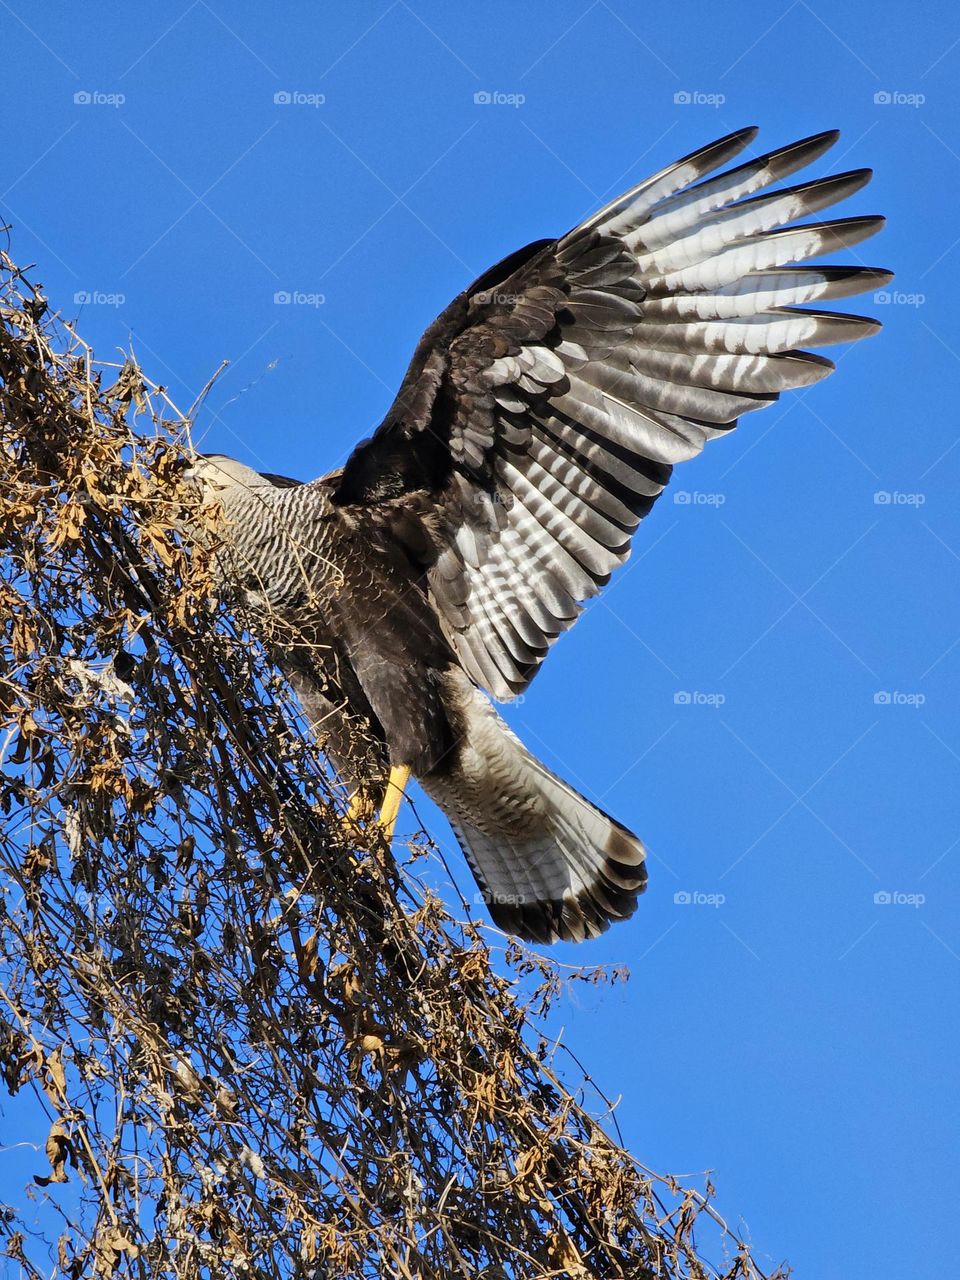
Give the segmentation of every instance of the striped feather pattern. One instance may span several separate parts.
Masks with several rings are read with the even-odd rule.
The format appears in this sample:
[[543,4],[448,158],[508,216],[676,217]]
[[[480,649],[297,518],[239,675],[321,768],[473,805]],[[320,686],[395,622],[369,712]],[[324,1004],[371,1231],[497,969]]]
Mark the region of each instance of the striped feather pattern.
[[[876,321],[810,306],[878,288],[891,277],[880,269],[794,265],[857,244],[883,225],[875,216],[813,222],[810,217],[853,194],[869,180],[869,170],[857,170],[781,188],[775,185],[822,155],[838,137],[825,132],[709,176],[753,141],[755,130],[743,130],[688,156],[620,197],[500,284],[498,294],[517,299],[507,311],[495,310],[457,336],[450,347],[450,378],[459,389],[461,414],[450,444],[466,468],[442,509],[440,556],[429,576],[432,598],[448,637],[471,678],[499,699],[509,699],[528,685],[552,643],[629,554],[631,535],[669,479],[672,466],[698,454],[707,440],[730,430],[741,415],[766,406],[787,389],[811,386],[834,368],[826,358],[802,349],[852,341],[877,331]],[[550,287],[554,292],[552,326],[542,319]],[[500,338],[506,348],[492,358],[481,357]],[[468,504],[459,495],[474,480]]]
[[471,686],[461,671],[447,672],[448,700],[459,708],[463,736],[455,764],[421,780],[426,791],[446,812],[493,917],[502,928],[525,939],[548,944],[561,939],[575,942],[599,935],[613,921],[630,916],[647,884],[644,846],[639,839],[556,776],[523,746],[480,691]]
[[[891,273],[871,268],[802,263],[858,244],[880,228],[879,217],[810,220],[862,188],[870,174],[862,170],[780,186],[823,154],[838,136],[827,132],[727,167],[754,141],[755,129],[722,138],[639,184],[556,241],[537,241],[484,274],[427,328],[385,421],[337,473],[300,489],[225,459],[207,460],[202,478],[222,500],[234,532],[233,565],[249,600],[309,622],[312,642],[334,657],[330,671],[280,655],[311,713],[325,719],[334,693],[375,732],[375,767],[406,762],[449,816],[496,921],[510,931],[539,942],[590,937],[632,912],[646,881],[642,842],[545,768],[516,739],[480,691],[508,700],[528,685],[554,642],[629,555],[632,536],[679,464],[786,390],[811,386],[834,368],[824,356],[805,349],[865,338],[879,327],[872,319],[824,309],[824,304],[881,287]],[[343,754],[340,737],[327,735],[332,756]]]

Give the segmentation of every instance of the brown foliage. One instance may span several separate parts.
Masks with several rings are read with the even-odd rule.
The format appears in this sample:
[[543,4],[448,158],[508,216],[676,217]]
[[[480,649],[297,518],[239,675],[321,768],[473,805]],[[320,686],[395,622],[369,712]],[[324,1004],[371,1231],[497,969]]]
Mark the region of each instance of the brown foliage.
[[[423,832],[399,869],[373,832],[363,835],[343,823],[344,805],[286,688],[238,617],[209,601],[218,527],[181,479],[186,421],[131,360],[110,374],[5,256],[0,284],[0,806],[2,810],[0,929],[0,1070],[11,1093],[32,1088],[51,1120],[37,1172],[44,1221],[64,1224],[55,1245],[9,1216],[0,1227],[1,1247],[31,1275],[98,1276],[427,1277],[759,1277],[745,1246],[720,1221],[705,1195],[643,1169],[585,1109],[587,1082],[572,1059],[560,1066],[539,1022],[560,981],[554,965],[513,945],[499,971],[491,962],[487,926],[453,919],[408,865],[431,848]],[[725,1261],[715,1268],[702,1261],[693,1242],[698,1222]],[[206,531],[191,550],[180,534],[186,526]],[[69,1213],[57,1198],[70,1180]]]

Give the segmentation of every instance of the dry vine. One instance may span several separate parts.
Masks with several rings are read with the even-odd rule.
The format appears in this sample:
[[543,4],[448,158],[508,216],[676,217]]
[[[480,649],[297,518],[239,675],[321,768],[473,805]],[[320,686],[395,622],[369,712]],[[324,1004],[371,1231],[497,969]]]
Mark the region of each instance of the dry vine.
[[[3,255],[0,261],[0,802],[4,830],[0,846],[0,1066],[10,1093],[32,1088],[50,1114],[45,1166],[37,1169],[45,1231],[23,1224],[23,1201],[0,1211],[0,1249],[30,1277],[407,1277],[760,1277],[745,1245],[721,1223],[706,1195],[644,1169],[602,1129],[584,1106],[585,1078],[570,1061],[564,1079],[539,1022],[560,980],[551,963],[510,946],[504,974],[492,965],[484,926],[453,919],[408,865],[430,848],[422,832],[400,869],[377,842],[346,827],[343,804],[285,686],[238,616],[209,602],[217,523],[181,481],[186,421],[131,360],[112,373],[49,309],[39,290]],[[706,1223],[719,1265],[703,1262],[693,1236]],[[180,533],[188,522],[207,531],[192,550]],[[59,1184],[70,1180],[72,1197],[65,1208]]]

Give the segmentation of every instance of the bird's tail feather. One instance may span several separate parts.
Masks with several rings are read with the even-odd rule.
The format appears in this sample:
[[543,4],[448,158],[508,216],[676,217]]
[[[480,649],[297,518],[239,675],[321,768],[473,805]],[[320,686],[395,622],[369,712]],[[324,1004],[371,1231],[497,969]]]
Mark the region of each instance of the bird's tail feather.
[[642,841],[550,771],[528,751],[477,689],[460,689],[464,729],[457,758],[450,767],[420,781],[448,815],[495,922],[506,931],[535,942],[578,941],[601,934],[612,921],[630,916],[647,882]]

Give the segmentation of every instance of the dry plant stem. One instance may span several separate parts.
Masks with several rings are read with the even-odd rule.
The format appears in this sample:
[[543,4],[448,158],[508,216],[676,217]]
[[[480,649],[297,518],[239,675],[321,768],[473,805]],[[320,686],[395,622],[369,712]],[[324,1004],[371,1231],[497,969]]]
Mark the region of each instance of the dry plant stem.
[[180,477],[190,424],[132,359],[104,367],[5,255],[0,257],[0,942],[0,1070],[10,1091],[33,1090],[53,1119],[30,1195],[4,1180],[0,1248],[30,1276],[171,1278],[472,1277],[644,1277],[758,1280],[762,1273],[702,1190],[650,1172],[606,1132],[595,1115],[613,1111],[572,1057],[548,1039],[542,1019],[565,982],[612,980],[611,974],[564,968],[511,942],[495,964],[503,939],[485,924],[452,916],[426,884],[445,878],[439,853],[422,830],[392,859],[377,823],[358,824],[383,780],[370,777],[351,813],[290,693],[268,659],[285,638],[277,621],[216,605],[218,526]]

